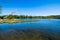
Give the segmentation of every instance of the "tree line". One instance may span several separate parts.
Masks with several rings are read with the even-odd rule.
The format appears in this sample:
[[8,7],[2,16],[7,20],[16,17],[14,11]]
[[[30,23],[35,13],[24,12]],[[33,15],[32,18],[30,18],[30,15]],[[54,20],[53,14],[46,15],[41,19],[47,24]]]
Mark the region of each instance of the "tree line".
[[[60,15],[56,15],[46,16],[30,16],[26,15],[28,16],[22,15],[9,15],[9,16],[5,18],[7,19],[20,19],[31,18],[31,19],[34,18],[46,19],[60,19]],[[0,16],[0,19],[4,19],[5,16],[8,16],[6,15],[2,15],[4,16]]]

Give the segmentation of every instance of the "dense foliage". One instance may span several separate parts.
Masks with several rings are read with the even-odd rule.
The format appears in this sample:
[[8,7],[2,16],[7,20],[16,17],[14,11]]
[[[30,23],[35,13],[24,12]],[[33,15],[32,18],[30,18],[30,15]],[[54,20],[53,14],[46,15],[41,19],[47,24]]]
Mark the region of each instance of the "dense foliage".
[[[19,15],[10,15],[6,18],[11,19],[18,19],[22,18],[20,19],[31,18],[40,18],[44,19],[42,18],[47,19],[54,19],[52,18],[56,19],[60,19],[60,15],[56,15],[48,16],[31,16]],[[3,15],[5,16],[0,16],[1,20],[2,19],[6,16],[8,15]]]

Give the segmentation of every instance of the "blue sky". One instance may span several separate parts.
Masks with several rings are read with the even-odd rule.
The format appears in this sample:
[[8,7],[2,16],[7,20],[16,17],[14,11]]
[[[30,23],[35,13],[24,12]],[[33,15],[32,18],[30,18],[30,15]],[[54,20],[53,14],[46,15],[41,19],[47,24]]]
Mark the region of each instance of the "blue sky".
[[0,15],[4,15],[9,14],[12,12],[15,12],[15,14],[20,15],[29,15],[36,16],[40,16],[53,15],[60,15],[60,0],[0,0],[0,5],[2,5],[2,14],[0,14]]

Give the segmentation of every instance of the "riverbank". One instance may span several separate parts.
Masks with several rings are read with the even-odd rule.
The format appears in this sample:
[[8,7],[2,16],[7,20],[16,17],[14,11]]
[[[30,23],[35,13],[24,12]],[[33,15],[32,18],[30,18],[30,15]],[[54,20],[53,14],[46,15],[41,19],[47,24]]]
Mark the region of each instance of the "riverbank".
[[37,22],[39,20],[28,20],[24,19],[26,20],[22,19],[24,20],[18,19],[0,19],[0,23],[12,23],[23,22]]

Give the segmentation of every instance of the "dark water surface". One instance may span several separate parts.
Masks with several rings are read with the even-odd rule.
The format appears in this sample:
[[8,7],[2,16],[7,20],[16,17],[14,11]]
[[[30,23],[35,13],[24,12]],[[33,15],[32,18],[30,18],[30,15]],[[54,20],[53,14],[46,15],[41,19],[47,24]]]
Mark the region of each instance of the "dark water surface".
[[[1,28],[2,32],[5,32],[9,30],[14,30],[21,31],[21,29],[27,30],[25,29],[37,30],[42,33],[42,34],[46,36],[49,35],[54,36],[56,38],[57,36],[57,39],[55,40],[60,40],[59,37],[60,39],[60,19],[36,19],[40,21],[35,22],[22,22],[11,24],[6,23],[2,24],[0,24],[0,30]],[[52,40],[52,39],[51,38],[51,40]]]
[[[40,21],[34,22],[23,22],[11,24],[6,23],[2,24],[0,24],[0,26],[2,29],[3,30],[16,29],[14,28],[19,29],[24,28],[25,29],[26,28],[33,29],[31,28],[35,29],[33,28],[38,29],[44,29],[51,30],[60,31],[60,19],[40,19]],[[38,18],[37,20],[39,20]]]

